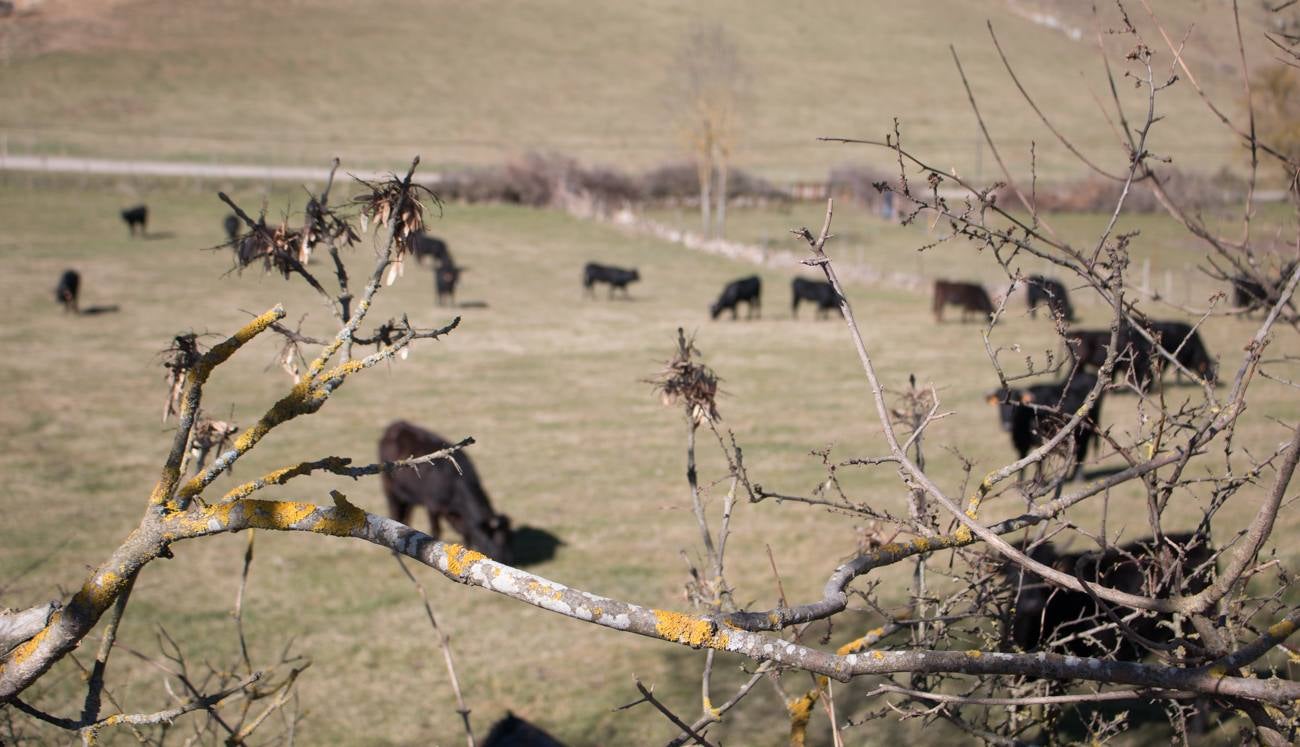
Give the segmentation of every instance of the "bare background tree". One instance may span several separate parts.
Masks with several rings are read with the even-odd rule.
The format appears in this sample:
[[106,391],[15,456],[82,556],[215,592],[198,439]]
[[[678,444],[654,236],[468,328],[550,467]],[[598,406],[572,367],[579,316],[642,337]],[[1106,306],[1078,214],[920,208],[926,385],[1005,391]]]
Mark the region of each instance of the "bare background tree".
[[683,135],[695,162],[700,191],[701,228],[704,235],[719,238],[725,236],[730,159],[736,147],[740,125],[739,119],[748,81],[748,72],[736,43],[721,24],[696,28],[688,38],[678,59],[679,68],[675,73],[677,89],[673,94]]

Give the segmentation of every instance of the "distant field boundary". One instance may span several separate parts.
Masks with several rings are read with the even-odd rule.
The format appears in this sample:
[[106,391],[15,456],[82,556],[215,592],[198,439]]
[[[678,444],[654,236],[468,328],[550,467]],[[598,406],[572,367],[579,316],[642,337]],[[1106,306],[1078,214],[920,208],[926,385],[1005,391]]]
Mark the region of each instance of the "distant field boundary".
[[[322,183],[328,179],[329,167],[314,167],[237,164],[211,164],[195,162],[109,159],[35,155],[0,155],[0,171],[36,172],[65,174],[152,177],[197,178],[218,180],[279,181]],[[345,172],[367,180],[379,179],[391,175],[391,171],[343,169]],[[429,185],[438,183],[443,178],[440,173],[417,171],[414,181]]]

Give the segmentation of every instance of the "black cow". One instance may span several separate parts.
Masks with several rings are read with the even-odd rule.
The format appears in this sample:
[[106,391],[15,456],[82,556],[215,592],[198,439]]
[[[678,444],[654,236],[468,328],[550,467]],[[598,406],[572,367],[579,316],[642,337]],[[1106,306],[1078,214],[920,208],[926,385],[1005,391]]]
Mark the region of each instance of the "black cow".
[[[1200,592],[1209,585],[1214,571],[1214,553],[1203,535],[1188,533],[1166,534],[1164,544],[1149,537],[1103,551],[1061,553],[1049,542],[1030,550],[1029,557],[1058,571],[1078,577],[1081,581],[1098,584],[1133,594],[1156,597]],[[1060,588],[1008,561],[1003,568],[1011,587],[1014,602],[1010,617],[1009,641],[1024,652],[1047,648],[1079,656],[1113,656],[1122,662],[1143,659],[1145,648],[1122,634],[1088,593]],[[1148,612],[1135,615],[1135,610],[1102,602],[1137,634],[1153,642],[1168,643],[1173,639],[1171,616]]]
[[451,256],[446,242],[438,238],[420,232],[412,237],[411,249],[418,263],[423,264],[425,257],[432,257],[435,267],[442,264],[455,265]]
[[493,725],[481,747],[565,747],[564,745],[542,729],[508,711],[506,716]]
[[590,262],[585,265],[583,273],[583,286],[588,294],[594,296],[594,284],[599,283],[609,283],[609,298],[613,298],[615,288],[622,289],[625,296],[630,297],[627,285],[640,280],[638,269],[625,269],[613,266],[602,265],[594,262]]
[[1230,279],[1233,286],[1233,304],[1248,316],[1257,308],[1270,306],[1276,303],[1280,292],[1287,280],[1294,271],[1297,263],[1293,260],[1284,265],[1279,277],[1271,282],[1267,287],[1256,279],[1246,275],[1238,275]]
[[[1159,339],[1162,348],[1172,354],[1176,353],[1176,360],[1184,367],[1212,383],[1217,383],[1217,364],[1211,357],[1198,332],[1187,323],[1175,321],[1151,321],[1146,326],[1148,336]],[[1139,387],[1146,391],[1155,380],[1156,366],[1162,372],[1172,365],[1157,350],[1149,339],[1125,324],[1120,327],[1118,338],[1118,354],[1111,376],[1126,370],[1132,370]],[[1073,330],[1066,335],[1067,347],[1079,367],[1091,366],[1099,368],[1104,362],[1109,348],[1111,334],[1109,330]],[[1178,369],[1178,379],[1182,379],[1182,370]]]
[[[1056,434],[1082,405],[1097,382],[1095,374],[1076,371],[1073,376],[1062,382],[1036,385],[1025,388],[1003,388],[989,395],[988,403],[998,405],[1000,422],[1003,430],[1010,433],[1013,445],[1021,459]],[[1099,441],[1098,433],[1104,389],[1074,432],[1074,462],[1068,475],[1071,479],[1078,474],[1085,460],[1089,441]],[[1041,475],[1042,461],[1037,464],[1037,473]]]
[[934,285],[932,309],[937,322],[942,322],[942,310],[945,305],[954,305],[962,308],[962,322],[966,321],[970,312],[992,314],[994,309],[991,299],[983,286],[973,283],[936,280]]
[[[512,533],[509,518],[494,511],[473,464],[462,450],[453,456],[461,471],[443,458],[428,464],[382,473],[381,480],[391,517],[406,524],[412,508],[420,506],[427,510],[431,524],[430,535],[437,539],[440,534],[440,521],[444,517],[472,549],[479,551],[502,563],[511,563],[513,559],[511,544]],[[438,435],[404,421],[395,421],[386,428],[379,442],[379,459],[383,462],[393,462],[448,448],[451,444]]]
[[[1217,364],[1211,357],[1198,332],[1188,323],[1176,321],[1152,321],[1147,325],[1152,334],[1166,351],[1172,354],[1181,366],[1194,373],[1212,384],[1217,383]],[[1160,373],[1169,368],[1174,368],[1177,372],[1177,377],[1180,382],[1183,374],[1181,369],[1171,364],[1162,356],[1157,356],[1154,348],[1150,343],[1146,343],[1149,350],[1148,357],[1149,362],[1146,377],[1147,382],[1153,382],[1156,377],[1150,368],[1160,363]]]
[[80,282],[79,273],[71,269],[63,271],[55,291],[56,301],[63,305],[66,312],[78,313],[78,298]]
[[1032,275],[1027,278],[1027,305],[1032,319],[1036,317],[1036,309],[1041,304],[1045,305],[1054,316],[1060,317],[1069,322],[1075,321],[1075,314],[1065,286],[1057,280],[1040,275]]
[[140,236],[144,236],[147,231],[148,207],[142,204],[121,211],[121,217],[127,224],[131,236],[135,236],[138,228]]
[[[1071,330],[1065,336],[1067,348],[1077,367],[1092,367],[1097,370],[1103,365],[1108,353],[1112,333],[1107,329],[1099,330]],[[1111,378],[1113,382],[1116,375],[1131,368],[1144,373],[1148,368],[1149,345],[1139,336],[1134,335],[1127,324],[1122,324],[1119,331],[1117,347],[1119,351],[1112,369]]]
[[438,306],[455,306],[455,289],[461,273],[465,268],[457,267],[449,263],[438,263],[434,269],[435,287]]
[[808,300],[816,305],[816,315],[820,318],[827,318],[831,309],[840,310],[841,298],[828,281],[815,281],[797,277],[792,280],[792,317],[797,318],[797,310],[801,300]]
[[711,318],[716,320],[723,311],[730,309],[734,321],[738,317],[737,306],[742,301],[747,303],[747,319],[757,316],[761,316],[761,279],[755,275],[733,281],[727,284],[716,302],[712,304],[710,308]]
[[223,221],[223,227],[229,241],[232,242],[238,237],[241,225],[241,221],[236,214],[228,214]]

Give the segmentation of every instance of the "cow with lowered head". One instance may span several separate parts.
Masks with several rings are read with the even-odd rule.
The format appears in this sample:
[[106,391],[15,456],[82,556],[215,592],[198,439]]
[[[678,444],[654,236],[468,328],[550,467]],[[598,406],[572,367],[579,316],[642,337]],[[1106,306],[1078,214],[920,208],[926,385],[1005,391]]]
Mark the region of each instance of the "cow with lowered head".
[[615,288],[621,289],[625,297],[630,297],[627,285],[640,280],[638,269],[626,269],[613,266],[602,265],[594,262],[589,262],[584,266],[583,277],[583,285],[586,293],[594,297],[594,287],[596,283],[605,283],[609,285],[609,298],[613,298]]
[[[1089,593],[1059,587],[1014,563],[1004,560],[1003,573],[1010,584],[1013,602],[1006,639],[1022,652],[1047,648],[1079,656],[1111,656],[1123,662],[1143,659],[1145,648],[1118,630],[1107,613]],[[1214,553],[1204,535],[1192,533],[1165,534],[1163,543],[1150,537],[1102,550],[1065,554],[1050,543],[1039,544],[1027,553],[1033,560],[1091,584],[1097,584],[1132,594],[1154,597],[1198,593],[1208,586],[1212,577]],[[1133,610],[1103,602],[1116,616],[1122,618],[1135,634],[1155,643],[1169,643],[1173,638],[1170,616]]]
[[724,310],[730,310],[734,321],[738,316],[737,305],[744,301],[747,305],[747,319],[761,315],[761,280],[757,274],[730,282],[724,288],[719,298],[710,307],[711,318],[716,320]]
[[445,264],[455,266],[447,244],[444,240],[434,237],[421,231],[412,237],[411,248],[417,262],[423,264],[425,257],[431,257],[435,266]]
[[[1077,371],[1064,381],[1030,386],[1025,388],[1003,388],[987,396],[989,403],[998,405],[1001,427],[1010,434],[1013,445],[1021,459],[1056,434],[1083,405],[1089,393],[1097,384],[1096,374]],[[1097,441],[1104,390],[1102,390],[1084,418],[1074,430],[1074,460],[1068,476],[1073,479],[1086,459],[1089,441]],[[1037,464],[1037,473],[1041,475],[1042,461]]]
[[1039,305],[1046,305],[1052,315],[1062,318],[1069,323],[1075,321],[1075,314],[1065,286],[1057,280],[1040,275],[1032,275],[1027,278],[1026,283],[1027,290],[1026,299],[1031,318],[1036,318],[1036,310]]
[[462,271],[466,268],[458,267],[448,262],[436,264],[434,269],[436,300],[438,306],[455,306],[455,290]]
[[[441,520],[445,518],[463,538],[467,546],[503,563],[513,563],[511,544],[512,533],[509,518],[494,511],[473,464],[462,450],[454,454],[455,466],[443,458],[427,464],[384,472],[381,479],[391,518],[407,524],[412,508],[422,507],[428,512],[431,524],[430,536],[439,538]],[[395,462],[448,448],[452,445],[439,435],[404,421],[395,421],[384,430],[379,443],[380,462]]]
[[[1217,362],[1212,358],[1199,333],[1192,325],[1179,321],[1152,321],[1146,325],[1155,340],[1178,362],[1179,366],[1174,366],[1162,356],[1158,356],[1156,349],[1149,341],[1143,340],[1148,350],[1147,358],[1149,367],[1160,365],[1159,371],[1162,375],[1165,370],[1171,368],[1175,370],[1179,381],[1183,378],[1183,367],[1211,384],[1217,383]],[[1148,370],[1145,377],[1148,382],[1154,382],[1156,371]]]
[[792,280],[792,317],[797,318],[797,310],[801,301],[805,300],[813,303],[816,308],[816,317],[821,318],[827,318],[831,309],[840,310],[841,298],[832,285],[826,281],[816,281],[797,277]]
[[942,322],[942,311],[944,306],[951,305],[958,306],[962,311],[962,322],[966,321],[970,313],[992,314],[994,310],[992,302],[986,290],[980,285],[975,283],[935,280],[932,301],[932,309],[937,322]]
[[1297,263],[1294,259],[1284,264],[1277,279],[1268,278],[1267,285],[1259,281],[1264,278],[1257,278],[1242,273],[1231,278],[1233,289],[1233,304],[1249,317],[1257,308],[1270,306],[1275,304],[1286,282],[1294,271]]
[[55,292],[56,300],[63,305],[66,312],[78,313],[78,298],[80,282],[79,273],[71,269],[63,271]]

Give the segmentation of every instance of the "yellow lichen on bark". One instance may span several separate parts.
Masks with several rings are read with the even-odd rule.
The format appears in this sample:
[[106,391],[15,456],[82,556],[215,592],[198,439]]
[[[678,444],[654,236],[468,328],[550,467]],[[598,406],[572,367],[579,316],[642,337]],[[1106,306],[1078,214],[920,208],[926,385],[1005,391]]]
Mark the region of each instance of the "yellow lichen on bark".
[[654,610],[656,621],[656,632],[662,639],[689,645],[693,648],[707,647],[721,649],[727,646],[730,637],[726,634],[717,632],[715,624],[709,620],[685,614],[663,610]]
[[313,532],[338,536],[350,536],[365,524],[367,515],[363,510],[350,503],[345,496],[337,491],[331,491],[331,496],[334,501],[335,505],[332,511],[322,510],[320,517],[310,528]]
[[45,627],[34,636],[13,649],[4,659],[0,659],[0,671],[2,671],[6,662],[18,664],[24,661],[38,650],[44,640],[62,616],[62,611],[56,611],[50,618]]
[[1268,634],[1273,637],[1283,639],[1289,637],[1296,629],[1296,624],[1288,620],[1282,620],[1268,628]]
[[487,558],[483,554],[456,543],[447,543],[445,547],[448,572],[461,577],[474,563]]
[[803,747],[806,742],[806,730],[811,717],[813,707],[818,699],[820,691],[814,689],[809,691],[801,697],[794,699],[787,703],[787,709],[791,719],[790,738],[790,747]]
[[282,306],[278,305],[253,319],[229,338],[213,347],[200,360],[195,369],[195,373],[200,380],[205,380],[213,368],[225,361],[241,346],[268,328],[275,322],[284,317],[285,312]]
[[870,645],[879,640],[885,635],[885,628],[882,626],[869,631],[861,637],[843,645],[837,649],[837,655],[844,656],[860,652],[865,646]]

